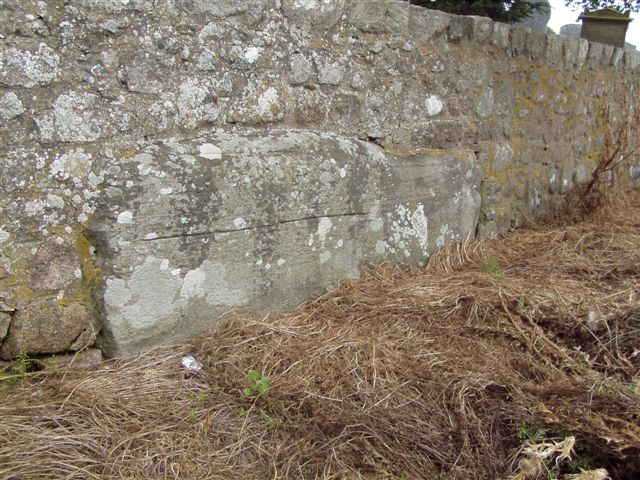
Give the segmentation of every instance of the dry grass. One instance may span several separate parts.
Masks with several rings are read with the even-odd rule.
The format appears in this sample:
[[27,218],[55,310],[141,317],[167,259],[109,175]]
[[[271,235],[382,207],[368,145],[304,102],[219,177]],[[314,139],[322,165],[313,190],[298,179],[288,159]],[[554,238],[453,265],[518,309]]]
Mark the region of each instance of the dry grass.
[[[280,478],[331,479],[446,479],[505,478],[516,472],[524,441],[517,431],[542,432],[547,445],[556,445],[570,435],[575,437],[576,460],[589,461],[592,468],[607,468],[612,478],[636,478],[640,471],[640,351],[640,195],[634,194],[625,208],[572,225],[554,225],[518,231],[503,240],[477,242],[444,250],[432,258],[427,268],[402,272],[386,264],[365,270],[360,281],[344,281],[337,289],[290,312],[264,318],[238,317],[223,329],[187,346],[161,348],[135,358],[110,361],[94,372],[42,373],[4,391],[0,411],[0,478],[152,478],[273,479]],[[249,398],[241,393],[250,368],[272,376],[268,394]],[[191,353],[204,363],[202,372],[188,378],[178,364],[185,353]],[[558,467],[561,474],[580,473],[565,462]]]

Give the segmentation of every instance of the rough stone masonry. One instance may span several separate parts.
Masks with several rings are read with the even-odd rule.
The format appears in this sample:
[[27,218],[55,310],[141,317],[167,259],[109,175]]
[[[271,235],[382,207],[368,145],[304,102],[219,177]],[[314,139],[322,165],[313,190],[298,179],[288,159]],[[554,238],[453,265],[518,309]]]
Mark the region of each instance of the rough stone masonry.
[[[489,237],[557,208],[573,185],[589,177],[602,142],[602,108],[609,104],[615,125],[640,106],[639,53],[492,22],[485,18],[453,16],[390,0],[68,0],[62,1],[0,0],[0,356],[65,354],[97,345],[109,356],[134,353],[159,344],[185,340],[216,326],[220,315],[232,309],[269,311],[290,307],[348,277],[358,276],[362,262],[390,261],[421,266],[437,248],[476,235]],[[640,176],[636,164],[628,174]]]

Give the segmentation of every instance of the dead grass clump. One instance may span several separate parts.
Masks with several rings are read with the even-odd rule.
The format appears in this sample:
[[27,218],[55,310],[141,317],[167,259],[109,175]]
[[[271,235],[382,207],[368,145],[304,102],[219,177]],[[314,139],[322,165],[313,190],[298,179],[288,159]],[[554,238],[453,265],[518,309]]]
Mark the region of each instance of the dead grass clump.
[[219,478],[392,479],[403,478],[494,479],[517,475],[521,458],[551,451],[563,461],[540,463],[532,479],[547,472],[580,475],[582,470],[606,479],[605,467],[612,479],[636,478],[640,473],[640,354],[638,350],[640,275],[640,196],[636,192],[628,211],[578,224],[521,230],[502,240],[478,242],[445,249],[433,257],[427,268],[403,272],[388,265],[367,269],[358,281],[344,281],[337,289],[291,312],[262,318],[237,317],[223,329],[198,340],[189,349],[205,366],[195,377],[186,377],[178,366],[186,347],[159,349],[138,357],[108,362],[99,371],[35,377],[5,395],[0,408],[0,478]]
[[600,117],[604,134],[602,147],[595,161],[595,166],[590,179],[584,182],[577,184],[567,196],[566,201],[565,216],[576,218],[580,219],[598,212],[612,213],[624,207],[627,202],[625,191],[621,186],[628,178],[630,166],[640,159],[640,109],[633,110],[624,100],[617,109],[617,113],[613,114],[608,104],[603,108]]

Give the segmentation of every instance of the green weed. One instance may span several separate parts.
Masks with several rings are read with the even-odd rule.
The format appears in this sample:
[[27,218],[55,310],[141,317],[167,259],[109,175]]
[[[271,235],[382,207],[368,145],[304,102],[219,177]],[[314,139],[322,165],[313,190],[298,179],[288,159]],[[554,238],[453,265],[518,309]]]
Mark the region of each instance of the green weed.
[[[284,423],[283,415],[287,409],[283,402],[273,398],[269,395],[270,391],[270,384],[272,377],[268,375],[264,375],[260,372],[255,370],[249,370],[246,377],[247,382],[247,386],[242,389],[242,394],[245,398],[252,399],[254,403],[258,408],[258,411],[262,420],[266,426],[274,428],[280,428]],[[240,417],[246,416],[249,412],[242,407],[239,412]]]
[[516,434],[517,438],[522,441],[527,441],[532,444],[536,444],[541,442],[544,438],[544,432],[541,430],[534,430],[532,426],[525,422],[519,425]]
[[247,386],[242,390],[242,394],[246,397],[255,397],[267,396],[269,392],[269,384],[271,380],[272,376],[264,376],[259,372],[255,370],[249,370],[247,374]]
[[495,257],[488,257],[482,267],[482,271],[491,275],[495,280],[499,282],[503,282],[507,280],[507,276],[499,266]]

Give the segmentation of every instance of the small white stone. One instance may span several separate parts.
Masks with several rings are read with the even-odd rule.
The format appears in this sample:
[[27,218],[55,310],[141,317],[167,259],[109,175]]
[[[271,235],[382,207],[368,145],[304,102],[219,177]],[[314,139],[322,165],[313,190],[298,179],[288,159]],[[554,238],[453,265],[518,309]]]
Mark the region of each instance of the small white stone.
[[428,116],[434,116],[439,114],[442,110],[444,105],[442,101],[439,97],[435,95],[430,95],[425,101],[425,105]]

